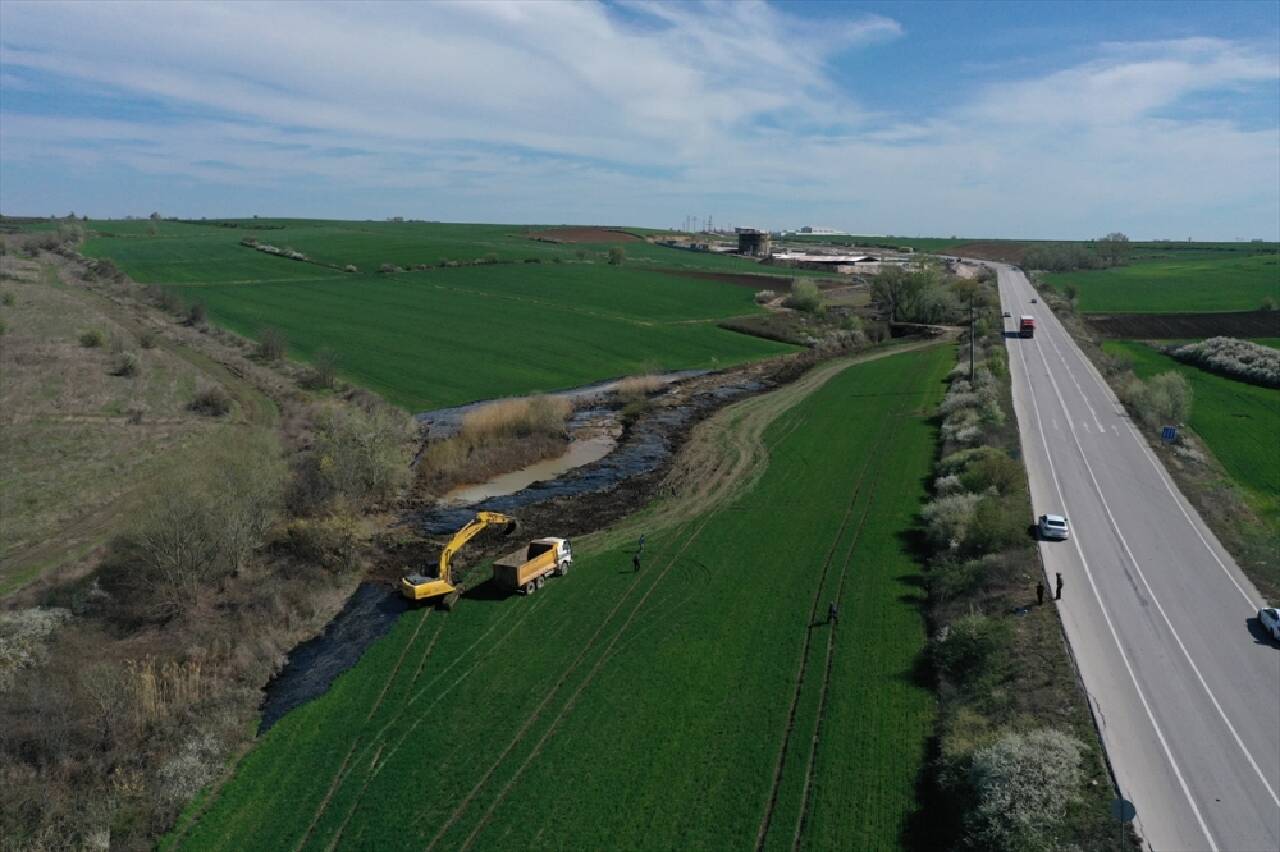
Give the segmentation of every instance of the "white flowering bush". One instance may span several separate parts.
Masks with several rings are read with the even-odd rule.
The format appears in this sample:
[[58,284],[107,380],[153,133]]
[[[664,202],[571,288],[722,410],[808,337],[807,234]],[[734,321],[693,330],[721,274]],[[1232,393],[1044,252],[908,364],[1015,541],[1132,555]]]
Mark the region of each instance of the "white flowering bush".
[[994,743],[975,751],[967,778],[976,798],[975,805],[966,816],[967,838],[970,847],[987,850],[1033,850],[1050,848],[1050,832],[1060,824],[1083,779],[1081,764],[1084,745],[1073,737],[1053,729],[1044,728],[1025,734],[1007,733]]
[[1226,337],[1213,337],[1198,343],[1192,343],[1172,348],[1169,352],[1174,358],[1229,377],[1273,388],[1280,388],[1280,350],[1249,341]]

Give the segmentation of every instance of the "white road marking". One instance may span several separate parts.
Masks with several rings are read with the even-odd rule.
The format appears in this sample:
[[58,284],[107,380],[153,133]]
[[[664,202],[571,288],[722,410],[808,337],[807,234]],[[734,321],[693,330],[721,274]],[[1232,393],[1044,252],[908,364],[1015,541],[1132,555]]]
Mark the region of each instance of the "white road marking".
[[[1277,807],[1280,807],[1280,800],[1222,708],[1215,695],[1208,685],[1146,578],[1141,566],[1129,546],[1115,519],[1077,435],[1072,429],[1072,436],[1095,491],[1107,515],[1111,526],[1148,593],[1194,674],[1222,720]],[[1066,410],[1065,402],[1041,347],[1036,345],[1062,409]]]
[[[1077,537],[1071,539],[1079,558],[1087,580],[1133,686],[1185,797],[1197,822],[1209,845],[1211,852],[1219,852],[1219,847],[1204,820],[1168,744],[1167,740],[1136,677],[1135,671],[1120,639],[1097,587]],[[1064,511],[1069,512],[1043,428],[1039,409],[1032,385],[1023,347],[1019,346],[1018,350],[1026,378],[1038,430],[1055,489]]]

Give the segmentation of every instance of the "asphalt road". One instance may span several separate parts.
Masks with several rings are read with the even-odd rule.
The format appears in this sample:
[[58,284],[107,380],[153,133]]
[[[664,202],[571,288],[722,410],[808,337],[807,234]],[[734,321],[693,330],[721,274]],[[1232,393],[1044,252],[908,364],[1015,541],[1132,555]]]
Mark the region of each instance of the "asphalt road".
[[[1280,850],[1280,648],[1258,629],[1255,615],[1263,600],[1178,489],[1134,427],[1104,381],[1044,304],[1030,302],[1036,294],[1020,271],[996,265],[1003,304],[1014,400],[1035,513],[1065,513],[1072,528],[1070,541],[1040,543],[1049,591],[1058,572],[1065,582],[1059,608],[1123,795],[1136,805],[1138,832],[1154,850]],[[1032,340],[1016,337],[1018,317],[1034,315],[1038,327]]]

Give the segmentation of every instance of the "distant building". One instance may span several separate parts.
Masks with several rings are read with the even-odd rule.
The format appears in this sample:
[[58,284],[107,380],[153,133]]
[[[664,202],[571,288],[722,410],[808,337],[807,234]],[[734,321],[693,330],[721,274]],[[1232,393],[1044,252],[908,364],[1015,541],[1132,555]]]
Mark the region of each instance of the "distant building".
[[768,232],[753,228],[740,228],[736,229],[738,240],[738,253],[754,257],[768,257],[771,252],[771,236]]
[[847,232],[832,228],[816,226],[802,226],[797,233],[813,235],[839,236],[848,235]]

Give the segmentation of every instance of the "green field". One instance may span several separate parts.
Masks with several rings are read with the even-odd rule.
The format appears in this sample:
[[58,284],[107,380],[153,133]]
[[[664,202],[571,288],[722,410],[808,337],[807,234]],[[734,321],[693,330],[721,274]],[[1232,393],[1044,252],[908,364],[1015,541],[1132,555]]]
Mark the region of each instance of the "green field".
[[1190,381],[1194,395],[1190,425],[1204,441],[1232,478],[1245,490],[1250,502],[1274,528],[1280,529],[1280,456],[1276,444],[1280,429],[1280,391],[1240,382],[1179,362],[1141,342],[1113,341],[1102,344],[1106,352],[1131,357],[1137,376],[1144,377],[1175,369]]
[[1048,274],[1047,280],[1061,291],[1067,286],[1076,287],[1078,310],[1087,313],[1147,313],[1241,311],[1257,310],[1265,297],[1280,299],[1280,258],[1273,252],[1269,254],[1231,255],[1221,252],[1200,259],[1157,260],[1141,261],[1110,269]]
[[[189,814],[168,845],[196,849],[657,849],[769,848],[896,848],[905,819],[917,806],[915,786],[934,719],[934,698],[912,673],[926,640],[915,562],[904,550],[902,534],[914,524],[934,452],[935,430],[929,419],[953,360],[951,347],[940,346],[837,370],[833,364],[818,368],[835,377],[803,399],[799,383],[723,411],[725,436],[739,437],[772,404],[777,418],[757,423],[768,451],[757,450],[761,473],[719,501],[700,493],[659,502],[608,539],[580,544],[574,570],[531,598],[470,594],[451,612],[413,610],[323,697],[286,716],[244,760],[198,821]],[[746,446],[712,439],[715,472],[742,467]],[[631,572],[631,546],[638,531],[648,535],[642,572]],[[838,628],[818,623],[833,598],[842,605]]]
[[[272,220],[285,228],[254,231],[170,222],[95,222],[97,231],[115,234],[89,241],[85,253],[114,258],[136,281],[172,286],[186,302],[204,302],[213,321],[252,338],[266,326],[284,330],[293,356],[308,360],[325,347],[337,353],[341,374],[414,411],[493,397],[557,389],[621,375],[657,370],[721,367],[788,351],[793,347],[720,329],[716,320],[759,311],[752,286],[660,273],[651,268],[698,264],[701,270],[757,271],[749,261],[630,243],[631,261],[618,268],[601,261],[602,246],[551,245],[518,237],[510,226],[461,226],[382,223],[325,223]],[[405,265],[420,252],[427,262],[516,252],[562,257],[562,263],[507,263],[432,269],[389,276],[370,273],[348,274],[323,266],[270,256],[238,245],[244,235],[307,252],[315,260],[375,268],[384,259]],[[594,261],[584,263],[575,256],[581,247]]]

